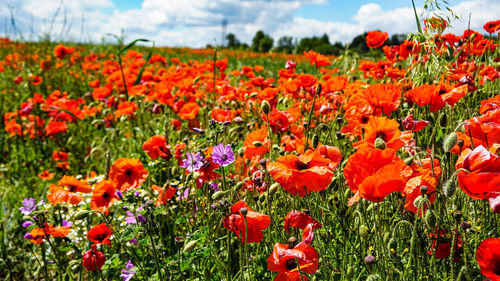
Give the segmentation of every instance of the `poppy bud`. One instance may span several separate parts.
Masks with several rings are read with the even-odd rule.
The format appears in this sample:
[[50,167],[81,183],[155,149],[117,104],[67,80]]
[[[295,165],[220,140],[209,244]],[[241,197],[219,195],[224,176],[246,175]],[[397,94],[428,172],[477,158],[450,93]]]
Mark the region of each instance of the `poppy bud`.
[[458,145],[461,150],[464,145],[465,141],[461,139],[460,138],[457,142],[457,146]]
[[341,118],[340,116],[336,118],[336,122],[339,124],[341,124],[343,121],[342,116]]
[[184,246],[183,251],[184,252],[189,252],[193,250],[196,246],[197,242],[197,240],[194,240],[189,242]]
[[329,127],[324,123],[322,123],[318,125],[316,129],[316,131],[323,132],[324,132],[328,131]]
[[269,191],[270,194],[272,194],[276,193],[280,185],[279,183],[275,183],[271,185]]
[[453,177],[444,183],[443,188],[443,192],[446,198],[447,197],[451,197],[455,193],[456,187],[455,183],[455,179]]
[[289,238],[287,242],[289,249],[293,249],[297,244],[298,240],[296,237],[293,236]]
[[318,146],[319,142],[319,136],[316,134],[314,134],[312,138],[312,146],[315,150]]
[[436,221],[436,216],[433,210],[428,210],[426,213],[425,218],[424,216],[424,221],[428,228],[429,229],[433,229],[435,227]]
[[253,98],[257,96],[259,94],[257,92],[253,92],[248,96],[251,98]]
[[238,151],[238,155],[241,157],[243,157],[244,153],[244,149],[242,146]]
[[91,212],[92,211],[86,210],[82,210],[77,212],[76,212],[73,217],[74,220],[79,220],[87,218]]
[[101,269],[105,262],[105,256],[102,252],[98,251],[96,246],[95,243],[92,247],[92,249],[85,252],[82,257],[83,261],[82,263],[86,270],[89,271],[101,271]]
[[386,149],[387,146],[386,145],[385,141],[381,138],[376,138],[374,143],[374,147],[378,149]]
[[440,116],[439,121],[441,127],[445,128],[447,124],[447,117],[446,113],[443,112]]
[[404,158],[404,162],[406,163],[406,165],[410,166],[413,162],[413,157],[409,157],[405,159]]
[[268,160],[264,158],[259,160],[259,164],[264,167],[266,167],[267,161]]
[[238,116],[234,118],[233,117],[233,122],[236,123],[242,123],[243,121],[244,120],[240,117]]
[[245,208],[242,208],[239,210],[243,216],[246,216],[248,212],[248,208],[244,207]]
[[455,219],[457,222],[457,223],[461,221],[463,215],[461,211],[459,210],[455,210],[453,214],[454,214]]
[[289,100],[288,99],[286,96],[284,99],[283,97],[282,104],[287,104]]
[[343,138],[343,136],[341,132],[339,131],[336,131],[335,133],[338,140],[339,138],[339,140]]
[[445,152],[449,152],[457,143],[457,139],[458,137],[456,132],[453,132],[446,137],[443,142],[443,148]]
[[367,281],[373,281],[380,280],[380,276],[378,274],[375,274],[368,276],[366,280]]
[[256,147],[261,147],[263,145],[262,142],[258,141],[255,141],[251,144]]
[[261,105],[261,109],[263,113],[268,114],[271,110],[271,106],[267,100],[263,100],[265,101],[262,101]]
[[423,185],[420,187],[420,190],[421,194],[425,195],[427,192],[429,188],[427,187],[429,186]]
[[237,106],[236,100],[235,102],[234,99],[231,103],[231,107],[234,108],[238,107]]
[[265,193],[262,193],[259,197],[259,202],[263,202],[265,201],[267,197],[267,193],[263,192]]
[[224,197],[225,193],[224,191],[219,191],[215,192],[212,196],[213,201],[214,200],[218,200]]
[[278,151],[280,150],[280,146],[276,144],[273,144],[272,149]]

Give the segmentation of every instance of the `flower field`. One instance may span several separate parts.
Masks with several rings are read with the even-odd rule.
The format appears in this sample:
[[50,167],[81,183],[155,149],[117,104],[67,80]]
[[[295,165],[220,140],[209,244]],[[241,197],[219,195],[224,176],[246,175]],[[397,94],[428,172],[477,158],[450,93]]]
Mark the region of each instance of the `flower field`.
[[384,46],[388,33],[373,31],[366,36],[370,56],[348,51],[337,57],[325,56],[313,51],[291,55],[230,50],[154,48],[136,45],[145,39],[114,45],[88,45],[71,43],[17,42],[0,37],[0,196],[0,280],[246,280],[500,280],[500,73],[499,21],[485,23],[484,30],[467,30],[460,34],[444,33],[446,22],[435,17],[424,21],[420,30],[400,45]]

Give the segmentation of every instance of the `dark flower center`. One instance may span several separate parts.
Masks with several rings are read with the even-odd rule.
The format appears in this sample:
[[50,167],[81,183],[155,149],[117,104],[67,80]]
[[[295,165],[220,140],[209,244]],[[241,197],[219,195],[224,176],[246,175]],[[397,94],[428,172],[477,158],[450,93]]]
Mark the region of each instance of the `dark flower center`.
[[298,159],[295,163],[296,168],[299,170],[304,170],[309,168],[309,163],[303,163],[303,162],[299,160]]
[[361,121],[362,124],[366,124],[369,120],[369,118],[365,116],[363,116],[360,121]]
[[222,161],[226,161],[228,157],[227,158],[227,154],[226,156],[225,154],[220,157],[220,158]]
[[297,266],[297,261],[294,259],[290,259],[286,261],[286,267],[289,271],[290,270],[297,268],[298,264]]
[[134,172],[130,169],[126,169],[125,174],[126,176],[130,177],[132,174]]
[[379,131],[378,133],[377,131],[376,138],[380,138],[385,141],[386,141],[387,135],[383,132]]
[[100,234],[96,236],[96,240],[101,241],[101,242],[105,239],[107,235],[105,234]]
[[500,276],[500,261],[499,259],[495,259],[497,260],[493,261],[492,271],[497,275]]
[[101,196],[105,199],[107,199],[111,196],[107,193],[105,193]]
[[68,187],[70,192],[75,192],[76,188],[78,188],[74,185],[69,185]]

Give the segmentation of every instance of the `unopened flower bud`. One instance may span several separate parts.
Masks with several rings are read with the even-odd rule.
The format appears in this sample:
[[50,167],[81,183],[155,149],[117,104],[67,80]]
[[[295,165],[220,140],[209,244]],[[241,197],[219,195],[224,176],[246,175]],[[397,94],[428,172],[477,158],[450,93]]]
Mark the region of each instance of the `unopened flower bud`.
[[263,100],[265,101],[262,101],[261,105],[261,109],[263,113],[268,114],[271,110],[271,106],[267,100]]
[[443,142],[443,148],[445,152],[449,152],[457,143],[457,139],[458,137],[456,132],[453,132],[446,137]]
[[374,143],[374,147],[378,149],[386,149],[387,146],[386,145],[385,141],[381,138],[376,138],[375,142]]
[[244,216],[246,216],[248,212],[248,208],[245,207],[240,209],[240,213]]

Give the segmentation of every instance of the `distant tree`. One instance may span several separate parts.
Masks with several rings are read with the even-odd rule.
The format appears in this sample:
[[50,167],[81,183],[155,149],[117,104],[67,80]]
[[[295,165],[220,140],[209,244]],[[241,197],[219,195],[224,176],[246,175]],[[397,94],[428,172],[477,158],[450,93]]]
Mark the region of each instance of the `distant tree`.
[[294,37],[288,36],[283,36],[277,41],[277,45],[275,50],[278,52],[291,53],[292,53],[293,49],[294,49],[293,38]]
[[240,42],[233,33],[230,33],[226,35],[227,45],[228,48],[235,48],[239,46],[240,44]]
[[359,35],[354,38],[350,45],[350,49],[352,49],[359,52],[366,53],[364,52],[369,52],[369,48],[366,43],[366,37],[367,33],[366,32],[363,34]]
[[328,35],[326,34],[325,34],[320,37],[315,36],[311,38],[302,38],[297,46],[294,51],[297,53],[302,53],[305,51],[313,50],[319,53],[324,54],[334,54],[339,51],[335,47],[330,44]]
[[252,45],[251,47],[253,51],[260,52],[267,52],[272,48],[273,44],[273,39],[262,31],[258,31],[252,40]]
[[388,45],[399,45],[403,43],[406,38],[406,34],[394,34],[389,38],[385,44]]

